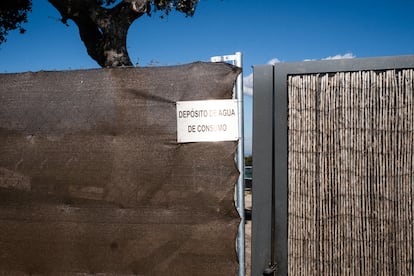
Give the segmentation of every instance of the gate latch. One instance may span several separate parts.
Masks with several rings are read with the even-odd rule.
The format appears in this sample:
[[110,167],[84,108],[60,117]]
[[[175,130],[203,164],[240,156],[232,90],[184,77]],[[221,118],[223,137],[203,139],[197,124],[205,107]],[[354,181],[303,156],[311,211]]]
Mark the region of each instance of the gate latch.
[[263,275],[266,276],[270,275],[270,276],[274,275],[274,272],[276,272],[277,266],[278,265],[274,264],[272,265],[268,265],[270,266],[263,271]]

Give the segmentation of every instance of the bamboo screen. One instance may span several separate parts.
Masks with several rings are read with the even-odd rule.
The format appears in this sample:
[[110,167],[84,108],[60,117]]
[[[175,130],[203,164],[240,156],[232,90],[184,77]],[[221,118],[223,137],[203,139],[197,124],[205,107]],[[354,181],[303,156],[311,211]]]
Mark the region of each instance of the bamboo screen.
[[289,178],[288,251],[290,275],[414,275],[414,235],[414,206],[414,70],[391,70],[387,71],[366,71],[290,76],[288,80],[289,114]]

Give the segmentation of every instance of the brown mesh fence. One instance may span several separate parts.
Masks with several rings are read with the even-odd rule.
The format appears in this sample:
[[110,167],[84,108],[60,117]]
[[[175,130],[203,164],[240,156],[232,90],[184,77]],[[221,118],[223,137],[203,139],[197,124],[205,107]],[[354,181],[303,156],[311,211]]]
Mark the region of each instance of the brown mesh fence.
[[288,240],[289,274],[294,275],[414,275],[414,206],[414,70],[402,70],[346,72],[330,74],[296,75],[288,78],[289,118],[289,207]]
[[239,220],[233,202],[235,183],[239,175],[234,162],[235,142],[198,143],[176,144],[176,101],[231,98],[234,81],[240,70],[227,64],[196,63],[174,67],[85,70],[62,72],[44,72],[0,75],[0,275],[235,275],[238,267],[235,249],[235,240]]

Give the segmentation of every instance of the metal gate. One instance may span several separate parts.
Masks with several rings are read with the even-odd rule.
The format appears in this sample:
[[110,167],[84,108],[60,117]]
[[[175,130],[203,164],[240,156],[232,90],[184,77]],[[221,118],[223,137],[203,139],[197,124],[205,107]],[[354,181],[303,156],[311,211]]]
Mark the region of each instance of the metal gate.
[[414,217],[414,71],[414,56],[301,62],[258,66],[254,67],[253,144],[252,275],[349,275],[393,275],[414,273],[413,221]]

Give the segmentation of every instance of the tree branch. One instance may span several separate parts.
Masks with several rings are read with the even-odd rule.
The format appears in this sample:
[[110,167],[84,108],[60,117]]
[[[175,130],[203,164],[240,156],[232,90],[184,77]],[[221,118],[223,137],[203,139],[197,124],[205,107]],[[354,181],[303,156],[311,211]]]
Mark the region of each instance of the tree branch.
[[111,10],[111,14],[127,18],[130,24],[132,24],[134,20],[145,14],[149,11],[150,11],[150,0],[124,0],[117,5],[113,8]]

